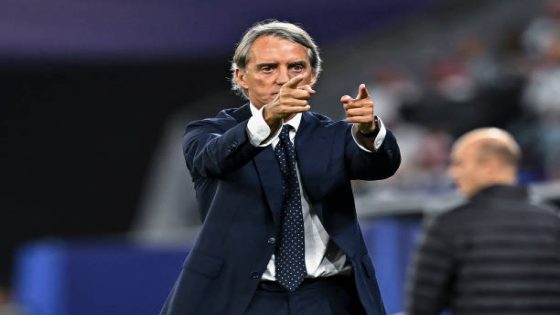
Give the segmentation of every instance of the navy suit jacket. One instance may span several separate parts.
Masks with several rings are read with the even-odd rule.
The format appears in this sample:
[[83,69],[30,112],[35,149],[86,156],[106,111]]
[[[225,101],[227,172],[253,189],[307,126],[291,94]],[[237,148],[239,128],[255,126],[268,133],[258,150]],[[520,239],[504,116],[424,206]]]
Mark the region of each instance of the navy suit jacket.
[[[184,155],[195,185],[196,194],[203,221],[203,227],[160,314],[170,315],[205,314],[243,314],[251,299],[273,253],[280,228],[280,216],[282,203],[281,174],[272,147],[255,147],[249,141],[246,129],[248,120],[251,116],[249,103],[239,108],[223,110],[216,117],[193,122],[187,126],[183,144]],[[395,139],[389,129],[382,145],[378,151],[370,153],[360,149],[352,138],[351,125],[343,121],[335,122],[317,113],[307,112],[302,114],[302,120],[295,139],[295,145],[302,186],[312,206],[332,240],[344,251],[352,265],[353,274],[360,300],[368,314],[385,314],[372,263],[370,259],[358,224],[350,180],[354,179],[371,180],[386,178],[394,174],[400,163],[400,152]]]

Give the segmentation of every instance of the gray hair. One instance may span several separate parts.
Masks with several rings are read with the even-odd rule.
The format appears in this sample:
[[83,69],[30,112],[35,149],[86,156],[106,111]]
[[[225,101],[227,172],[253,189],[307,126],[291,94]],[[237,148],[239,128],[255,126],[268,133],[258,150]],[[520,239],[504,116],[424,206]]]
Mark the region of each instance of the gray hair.
[[318,77],[321,71],[321,66],[322,62],[317,45],[308,33],[298,25],[286,22],[281,22],[274,20],[267,20],[256,24],[248,29],[237,46],[231,64],[231,71],[232,75],[231,79],[232,89],[238,95],[248,98],[247,91],[238,84],[236,78],[235,73],[237,69],[244,70],[249,62],[249,52],[251,47],[255,40],[261,36],[273,36],[285,39],[301,45],[307,48],[313,73]]

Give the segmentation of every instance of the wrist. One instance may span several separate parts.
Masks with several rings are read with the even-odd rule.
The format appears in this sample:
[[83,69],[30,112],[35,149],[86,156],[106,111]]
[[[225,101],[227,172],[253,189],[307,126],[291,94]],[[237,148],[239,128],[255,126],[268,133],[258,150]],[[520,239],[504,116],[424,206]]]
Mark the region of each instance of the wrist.
[[361,129],[358,130],[361,135],[367,137],[376,137],[379,132],[379,124],[377,116],[374,116],[373,127],[375,128],[366,131],[362,131]]
[[274,117],[272,114],[271,116],[268,110],[267,105],[264,105],[263,108],[263,118],[264,120],[271,129],[272,131],[277,130],[278,127],[282,125],[282,120]]

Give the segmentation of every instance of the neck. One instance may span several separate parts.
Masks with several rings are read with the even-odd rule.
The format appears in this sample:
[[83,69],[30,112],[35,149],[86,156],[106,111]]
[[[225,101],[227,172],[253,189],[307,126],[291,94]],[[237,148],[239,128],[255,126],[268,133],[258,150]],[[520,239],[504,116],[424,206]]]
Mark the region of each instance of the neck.
[[509,170],[498,174],[497,175],[494,179],[494,184],[497,185],[515,185],[517,182],[517,176],[515,171],[513,170]]
[[296,115],[297,114],[292,114],[288,116],[283,119],[284,123],[288,122],[289,121],[295,117]]

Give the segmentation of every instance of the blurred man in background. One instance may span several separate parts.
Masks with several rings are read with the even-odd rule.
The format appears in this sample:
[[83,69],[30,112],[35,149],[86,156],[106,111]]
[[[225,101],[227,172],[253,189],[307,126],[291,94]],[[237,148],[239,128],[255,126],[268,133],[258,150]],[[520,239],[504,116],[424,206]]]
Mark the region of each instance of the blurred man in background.
[[430,224],[419,247],[408,289],[407,315],[436,315],[448,307],[452,314],[560,314],[560,218],[552,209],[530,203],[525,189],[516,186],[516,174],[521,155],[518,145],[510,134],[498,128],[484,128],[471,131],[459,138],[453,147],[449,173],[455,182],[460,193],[470,200],[465,204],[441,215]]
[[341,99],[346,115],[346,121],[334,122],[326,117],[310,111],[309,99],[315,92],[312,87],[317,80],[321,67],[318,49],[313,40],[304,30],[293,24],[273,21],[256,25],[248,30],[238,45],[232,63],[233,87],[250,101],[239,108],[222,110],[216,117],[194,122],[187,126],[183,144],[185,158],[194,182],[204,226],[179,278],[162,312],[169,315],[202,314],[332,315],[385,314],[373,267],[359,227],[350,183],[351,179],[375,180],[390,177],[400,165],[399,148],[392,134],[375,115],[373,103],[364,84],[360,85],[356,98],[345,95]]

